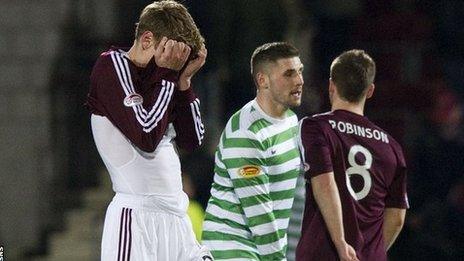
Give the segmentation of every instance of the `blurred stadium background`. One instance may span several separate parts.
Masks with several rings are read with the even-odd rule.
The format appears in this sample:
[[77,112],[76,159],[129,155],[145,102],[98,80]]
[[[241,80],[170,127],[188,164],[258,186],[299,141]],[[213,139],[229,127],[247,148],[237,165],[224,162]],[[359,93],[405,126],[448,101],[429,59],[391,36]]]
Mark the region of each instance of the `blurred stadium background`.
[[[249,58],[254,48],[265,42],[284,40],[294,43],[301,51],[301,57],[305,65],[305,83],[304,103],[297,111],[300,116],[328,110],[327,90],[330,61],[343,50],[354,48],[364,49],[374,57],[378,70],[375,96],[367,105],[367,116],[398,139],[406,151],[409,167],[409,194],[411,206],[403,232],[390,253],[390,260],[464,260],[464,143],[463,120],[464,72],[464,1],[399,0],[185,0],[186,4],[207,40],[208,56],[207,63],[195,80],[194,87],[202,100],[204,120],[207,128],[206,143],[202,150],[182,157],[184,172],[190,176],[196,190],[195,199],[204,205],[208,199],[213,167],[213,150],[227,118],[255,95],[249,71]],[[0,56],[3,62],[0,67],[0,245],[4,246],[5,260],[98,260],[103,219],[106,206],[112,195],[111,188],[91,136],[89,125],[89,114],[83,106],[88,88],[89,75],[96,57],[111,45],[128,46],[132,43],[134,25],[142,8],[152,1],[94,0],[0,0]]]

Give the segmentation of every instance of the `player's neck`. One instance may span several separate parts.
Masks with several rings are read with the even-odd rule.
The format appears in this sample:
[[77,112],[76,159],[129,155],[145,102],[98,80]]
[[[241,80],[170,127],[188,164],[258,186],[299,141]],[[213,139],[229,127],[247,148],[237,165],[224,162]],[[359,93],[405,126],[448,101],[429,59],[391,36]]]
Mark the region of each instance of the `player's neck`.
[[339,110],[345,110],[359,115],[364,116],[364,101],[358,103],[354,103],[346,101],[339,99],[335,99],[332,104],[332,108],[331,109],[332,111]]
[[273,118],[279,119],[283,119],[288,108],[285,107],[280,104],[274,103],[268,98],[258,94],[256,100],[261,109],[269,116]]
[[138,67],[145,68],[150,61],[152,59],[153,55],[149,50],[143,50],[142,46],[135,41],[134,41],[133,45],[127,53],[128,56],[131,61]]

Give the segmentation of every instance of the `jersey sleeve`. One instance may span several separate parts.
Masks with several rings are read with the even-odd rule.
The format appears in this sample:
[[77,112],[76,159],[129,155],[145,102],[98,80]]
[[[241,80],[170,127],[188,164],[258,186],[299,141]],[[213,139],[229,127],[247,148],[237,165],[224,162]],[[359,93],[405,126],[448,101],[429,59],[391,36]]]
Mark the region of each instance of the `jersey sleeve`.
[[331,154],[330,145],[318,121],[312,118],[305,118],[300,121],[300,131],[299,136],[300,140],[299,145],[303,163],[307,170],[305,174],[307,178],[311,178],[321,174],[333,171],[332,159]]
[[127,60],[116,52],[110,52],[100,56],[93,69],[90,79],[90,90],[87,101],[87,105],[92,113],[107,117],[124,135],[132,143],[140,149],[144,151],[150,152],[154,151],[164,134],[169,122],[169,112],[168,108],[172,100],[177,80],[177,72],[163,68],[156,68],[155,74],[154,94],[143,97],[143,105],[139,102],[127,104],[126,97],[141,95],[135,92]]
[[285,235],[285,231],[280,231],[274,214],[273,203],[270,196],[269,179],[268,175],[265,171],[266,161],[260,148],[262,146],[260,142],[253,137],[237,139],[238,140],[224,138],[222,141],[221,162],[225,167],[230,177],[236,194],[243,209],[247,225],[252,234],[252,238],[257,248],[260,260],[285,260],[286,242]]
[[396,143],[394,148],[397,158],[397,169],[393,180],[388,189],[388,193],[385,202],[385,206],[388,208],[398,208],[405,209],[409,208],[409,204],[407,194],[407,168],[404,156],[401,148]]
[[192,151],[201,145],[204,137],[205,130],[200,111],[200,100],[196,96],[192,88],[182,91],[176,90],[175,95],[175,105],[174,109],[175,119],[173,120],[173,124],[176,131],[176,143],[179,147],[188,151]]

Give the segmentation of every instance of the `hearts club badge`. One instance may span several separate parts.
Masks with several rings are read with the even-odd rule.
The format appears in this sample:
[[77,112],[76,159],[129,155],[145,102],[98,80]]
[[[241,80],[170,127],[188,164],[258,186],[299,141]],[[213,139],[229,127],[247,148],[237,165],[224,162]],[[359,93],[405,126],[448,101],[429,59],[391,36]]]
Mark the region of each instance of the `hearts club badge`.
[[140,95],[136,93],[132,93],[134,94],[129,94],[129,95],[125,97],[124,102],[123,102],[126,107],[131,107],[135,106],[140,105],[143,103],[143,97]]

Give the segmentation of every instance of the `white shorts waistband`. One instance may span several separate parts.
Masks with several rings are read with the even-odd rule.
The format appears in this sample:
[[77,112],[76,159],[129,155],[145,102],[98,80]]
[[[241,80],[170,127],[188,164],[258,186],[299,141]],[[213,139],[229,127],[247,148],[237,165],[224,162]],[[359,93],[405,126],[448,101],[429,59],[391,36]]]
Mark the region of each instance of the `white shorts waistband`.
[[149,211],[157,212],[161,212],[173,214],[184,217],[187,213],[187,209],[189,201],[187,196],[184,192],[178,195],[171,196],[147,195],[139,195],[120,193],[116,193],[112,200],[112,204],[114,204],[130,208],[137,209],[141,209]]

